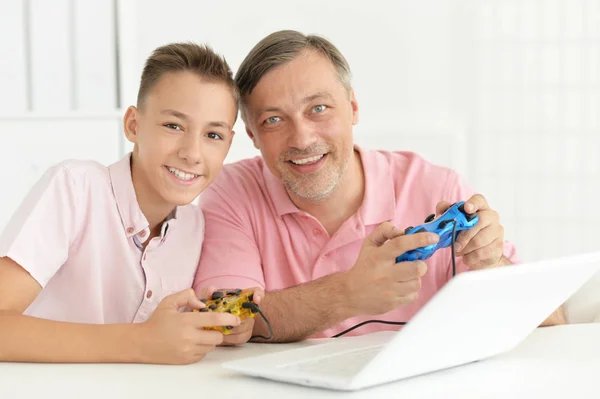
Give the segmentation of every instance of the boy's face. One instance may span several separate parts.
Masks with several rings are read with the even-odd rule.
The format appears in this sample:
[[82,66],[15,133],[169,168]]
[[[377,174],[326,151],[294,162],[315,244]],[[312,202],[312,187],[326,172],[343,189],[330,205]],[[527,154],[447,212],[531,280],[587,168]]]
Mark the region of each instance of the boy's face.
[[141,189],[153,201],[159,201],[165,205],[178,206],[189,204],[213,181],[222,168],[224,160],[230,148],[234,134],[232,130],[237,114],[237,105],[230,89],[225,83],[208,81],[190,71],[164,74],[150,91],[140,109],[130,107],[125,116],[125,130],[127,138],[134,143],[133,158],[134,167],[133,176],[139,198]]

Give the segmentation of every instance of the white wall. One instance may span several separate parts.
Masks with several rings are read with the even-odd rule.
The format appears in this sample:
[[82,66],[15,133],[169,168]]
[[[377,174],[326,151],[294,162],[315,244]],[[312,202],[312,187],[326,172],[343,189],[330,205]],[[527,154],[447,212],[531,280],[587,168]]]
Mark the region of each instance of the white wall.
[[[4,197],[0,211],[0,227],[46,164],[68,157],[93,158],[109,164],[130,147],[119,137],[122,108],[133,103],[144,59],[155,47],[172,41],[189,40],[208,43],[225,55],[235,71],[248,50],[263,36],[277,29],[293,29],[327,36],[343,51],[351,66],[362,119],[355,131],[357,143],[372,148],[417,150],[432,160],[458,169],[499,210],[509,238],[517,243],[523,258],[530,259],[600,248],[594,229],[600,221],[600,209],[595,203],[600,194],[600,164],[594,151],[600,149],[600,64],[600,0],[488,0],[484,1],[448,0],[350,2],[346,1],[260,1],[200,2],[192,0],[97,0],[88,2],[54,1],[51,6],[41,0],[5,0],[0,3],[0,50],[15,54],[10,63],[0,62],[0,176],[10,195]],[[227,161],[256,155],[240,121],[236,126],[237,136]],[[32,150],[33,143],[41,143],[43,150]]]

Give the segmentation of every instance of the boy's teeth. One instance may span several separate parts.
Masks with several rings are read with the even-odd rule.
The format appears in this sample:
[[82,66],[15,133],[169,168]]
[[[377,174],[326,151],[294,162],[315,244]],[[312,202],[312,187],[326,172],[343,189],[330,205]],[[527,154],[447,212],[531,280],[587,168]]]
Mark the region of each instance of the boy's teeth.
[[186,173],[177,169],[170,167],[168,167],[168,170],[177,177],[182,180],[190,180],[198,176],[198,175]]
[[298,165],[301,165],[317,161],[321,159],[324,155],[324,154],[316,156],[315,156],[308,158],[297,160],[292,160],[291,162]]

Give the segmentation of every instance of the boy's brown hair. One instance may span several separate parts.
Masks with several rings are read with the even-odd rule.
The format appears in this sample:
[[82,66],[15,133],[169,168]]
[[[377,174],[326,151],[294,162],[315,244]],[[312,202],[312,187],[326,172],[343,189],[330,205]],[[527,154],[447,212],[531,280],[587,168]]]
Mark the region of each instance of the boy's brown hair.
[[137,99],[137,107],[141,108],[149,92],[163,75],[167,73],[189,71],[209,81],[216,82],[222,82],[231,88],[234,97],[237,103],[238,98],[237,89],[233,77],[232,71],[224,57],[214,52],[210,46],[188,42],[184,43],[173,43],[162,46],[155,49],[146,61],[142,74]]

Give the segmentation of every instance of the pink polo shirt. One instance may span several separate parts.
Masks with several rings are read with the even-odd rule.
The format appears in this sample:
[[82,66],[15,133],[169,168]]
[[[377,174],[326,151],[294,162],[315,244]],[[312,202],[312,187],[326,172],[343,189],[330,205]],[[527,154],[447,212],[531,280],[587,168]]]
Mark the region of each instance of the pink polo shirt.
[[[421,224],[428,215],[435,212],[435,205],[442,200],[453,202],[466,200],[474,193],[453,170],[430,163],[416,154],[408,152],[369,151],[356,147],[361,157],[365,178],[365,190],[363,204],[355,215],[349,218],[331,238],[315,217],[298,209],[289,198],[283,185],[270,172],[260,156],[226,165],[217,179],[199,198],[206,219],[206,234],[201,260],[194,284],[196,289],[209,285],[225,288],[260,286],[268,290],[278,290],[305,283],[336,272],[348,271],[354,265],[365,237],[383,222],[390,221],[400,229]],[[450,247],[438,251],[427,261],[428,271],[423,278],[418,300],[411,305],[400,307],[381,316],[355,317],[314,336],[329,337],[365,320],[376,319],[395,321],[407,321],[448,281],[452,273]],[[346,335],[358,335],[396,327],[372,322],[355,330]],[[511,243],[505,242],[504,255],[517,262],[516,252]],[[468,268],[457,257],[457,273]]]
[[43,288],[39,295],[26,310],[24,314],[52,320],[85,323],[119,323],[140,322],[146,320],[165,296],[191,287],[198,262],[204,230],[203,214],[194,205],[178,207],[162,225],[161,235],[151,240],[144,251],[140,247],[150,234],[148,222],[138,206],[131,176],[130,153],[109,168],[92,161],[65,161],[49,169],[28,194],[0,237],[0,256],[8,256],[30,273]]

